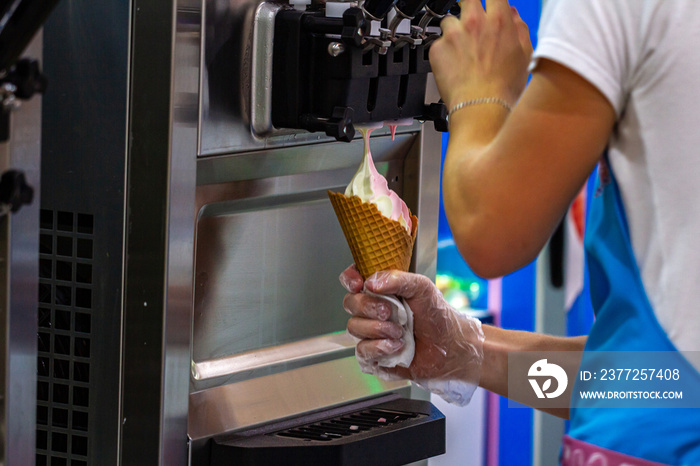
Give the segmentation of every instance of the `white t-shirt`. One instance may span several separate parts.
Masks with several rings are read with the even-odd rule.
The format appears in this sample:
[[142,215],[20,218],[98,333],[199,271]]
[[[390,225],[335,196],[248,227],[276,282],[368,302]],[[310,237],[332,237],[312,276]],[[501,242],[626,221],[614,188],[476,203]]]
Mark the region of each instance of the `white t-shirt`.
[[543,12],[533,66],[538,58],[546,58],[565,65],[594,85],[611,103],[619,118],[609,143],[610,163],[619,184],[630,230],[632,245],[647,293],[659,322],[677,348],[682,351],[700,351],[700,0],[549,0]]

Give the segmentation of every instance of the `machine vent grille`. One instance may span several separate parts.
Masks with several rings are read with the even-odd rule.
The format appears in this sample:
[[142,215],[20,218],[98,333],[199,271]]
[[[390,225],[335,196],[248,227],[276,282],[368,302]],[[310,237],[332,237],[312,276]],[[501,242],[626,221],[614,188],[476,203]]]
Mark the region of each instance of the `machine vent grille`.
[[318,441],[327,442],[374,429],[382,428],[422,416],[421,414],[410,412],[371,409],[353,413],[322,421],[297,427],[283,431],[270,434],[278,436],[294,438],[306,441]]
[[38,345],[36,466],[52,465],[87,466],[89,450],[88,437],[91,381],[90,374],[91,352],[91,334],[93,279],[93,225],[94,219],[92,215],[43,209],[40,214],[39,319]]

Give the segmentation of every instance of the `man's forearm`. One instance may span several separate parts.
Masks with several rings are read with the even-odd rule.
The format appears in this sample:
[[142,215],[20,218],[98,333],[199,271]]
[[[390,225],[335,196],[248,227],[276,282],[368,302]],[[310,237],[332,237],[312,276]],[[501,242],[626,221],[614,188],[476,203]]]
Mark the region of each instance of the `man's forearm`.
[[[469,181],[478,181],[478,174],[469,168],[476,163],[480,157],[497,136],[508,117],[508,111],[499,105],[493,104],[481,104],[460,109],[450,117],[450,140],[447,148],[443,178],[443,186],[446,201],[450,203],[450,208],[461,215],[469,212],[475,205],[469,205],[472,191],[477,187],[476,183]],[[474,180],[469,179],[474,174]]]
[[511,114],[501,106],[493,103],[469,106],[459,110],[450,117],[450,138],[444,167],[443,190],[445,211],[458,249],[474,272],[485,277],[502,276],[524,266],[536,257],[594,168],[608,141],[616,116],[611,104],[595,87],[569,69],[548,60],[540,60],[528,88]]
[[[578,352],[583,351],[586,341],[586,337],[558,337],[522,331],[507,330],[492,326],[485,325],[483,328],[485,336],[484,347],[484,357],[479,385],[488,390],[503,396],[508,397],[508,352],[513,351],[571,351]],[[550,414],[569,419],[569,409],[548,409],[544,410]]]
[[459,251],[476,274],[485,278],[490,278],[507,274],[531,261],[537,247],[530,244],[531,235],[526,235],[524,240],[520,232],[526,228],[526,223],[520,219],[516,222],[514,217],[526,206],[508,198],[519,198],[527,192],[518,189],[513,180],[528,174],[522,170],[518,161],[520,147],[514,147],[503,138],[502,131],[509,124],[511,116],[505,108],[496,104],[481,104],[459,110],[450,117],[450,139],[446,154],[443,176],[443,192],[445,211]]

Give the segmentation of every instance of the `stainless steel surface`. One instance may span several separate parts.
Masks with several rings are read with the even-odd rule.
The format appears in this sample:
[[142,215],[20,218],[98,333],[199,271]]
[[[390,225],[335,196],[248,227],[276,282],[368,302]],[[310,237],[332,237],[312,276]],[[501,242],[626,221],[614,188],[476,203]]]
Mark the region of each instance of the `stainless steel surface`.
[[125,256],[122,409],[120,449],[122,464],[154,464],[187,465],[187,405],[189,370],[189,343],[192,306],[192,270],[194,193],[197,144],[201,11],[199,2],[187,0],[134,0],[133,5],[129,131],[129,148],[127,164],[127,196]]
[[303,340],[298,342],[279,345],[259,350],[254,350],[227,357],[219,358],[192,364],[192,377],[196,380],[202,380],[229,375],[235,375],[246,371],[250,371],[264,367],[293,362],[320,355],[326,357],[346,353],[348,349],[354,349],[355,341],[345,331]]
[[[535,331],[542,334],[565,336],[566,332],[567,317],[565,303],[565,294],[563,288],[555,288],[552,283],[550,264],[551,247],[545,247],[538,258],[536,268]],[[556,464],[560,450],[561,444],[559,440],[565,432],[565,420],[552,416],[538,410],[533,411],[533,433],[532,440],[533,464]]]
[[[441,156],[443,134],[435,131],[430,123],[424,125],[419,138],[406,156],[406,165],[408,169],[405,174],[405,183],[418,187],[403,194],[403,199],[409,205],[415,205],[419,223],[413,258],[414,271],[427,276],[434,281],[436,274],[438,226]],[[436,102],[440,98],[431,73],[429,75],[426,97],[427,102]]]
[[89,428],[88,458],[71,456],[71,440],[54,456],[92,464],[187,464],[187,400],[189,393],[194,194],[199,114],[201,27],[200,1],[170,0],[115,2],[61,2],[52,17],[53,34],[47,42],[53,62],[49,112],[44,134],[50,164],[43,168],[51,174],[45,208],[52,211],[94,215],[94,256],[90,262],[95,277],[90,286],[93,307],[87,317],[88,334],[78,335],[91,341],[90,387],[88,407],[55,400],[41,403],[72,413],[73,425],[47,425],[61,434],[74,435],[77,414],[90,414],[89,423],[79,429],[84,436]]
[[[421,189],[415,202],[420,221],[415,246],[413,260],[415,264],[414,271],[427,276],[434,280],[436,273],[437,249],[437,229],[439,202],[440,147],[442,135],[431,130],[424,130],[408,157],[419,157],[420,172],[406,174],[408,178],[416,177],[421,179],[417,182]],[[411,192],[404,196],[406,203],[411,202]],[[407,162],[408,166],[416,166]]]
[[[38,243],[40,185],[41,96],[37,95],[32,99],[23,103],[11,116],[10,141],[0,144],[0,174],[10,168],[24,172],[28,184],[34,188],[34,198],[32,204],[23,206],[16,214],[8,213],[0,218],[0,465],[33,465],[35,460],[36,378],[37,345]],[[25,56],[37,59],[42,59],[41,35],[40,31],[25,52]]]
[[198,131],[201,49],[201,0],[178,0],[176,4],[171,113],[172,122],[170,140],[171,155],[169,162],[170,169],[168,214],[166,304],[164,327],[164,343],[163,382],[161,424],[161,465],[187,465],[187,428],[193,287],[193,234],[192,213],[194,209]]
[[[353,357],[337,359],[345,351],[328,335],[323,335],[323,326],[336,322],[337,330],[344,328],[347,317],[340,308],[344,291],[337,283],[337,274],[352,260],[324,191],[329,188],[343,189],[356,170],[363,154],[360,140],[347,144],[317,144],[199,159],[198,164],[195,301],[193,339],[193,370],[211,370],[209,380],[200,373],[191,382],[189,433],[196,465],[205,450],[205,439],[213,435],[399,389],[403,395],[427,399],[427,393],[403,382],[393,386],[360,372]],[[387,175],[391,188],[399,192],[420,218],[413,269],[434,278],[435,270],[441,136],[428,128],[418,133],[398,135],[395,142],[388,137],[372,137],[371,147],[378,169]],[[332,360],[320,363],[318,355],[325,355]],[[292,338],[292,344],[278,345],[287,338]]]
[[[260,0],[205,0],[204,65],[201,70],[203,87],[201,95],[200,155],[211,155],[314,142],[331,139],[327,136],[302,132],[298,133],[268,134],[272,126],[270,117],[255,110],[255,120],[251,115],[253,107],[251,100],[255,95],[257,105],[266,103],[265,98],[259,95],[261,90],[251,84],[264,81],[268,76],[258,77],[255,73],[268,70],[272,52],[272,42],[263,43],[261,47],[254,48],[254,21]],[[270,16],[272,6],[268,4],[263,6],[258,38],[262,41],[262,36],[272,33],[273,22]],[[252,63],[261,64],[260,68],[253,68]],[[271,85],[269,79],[262,89]]]
[[[123,256],[125,163],[127,139],[127,98],[129,70],[130,4],[119,0],[92,2],[71,0],[59,2],[45,25],[43,68],[50,82],[42,106],[42,212],[55,219],[63,215],[90,219],[87,225],[70,222],[72,232],[42,222],[42,243],[66,240],[89,245],[90,254],[77,255],[77,247],[70,253],[41,250],[42,273],[39,281],[48,289],[63,287],[90,295],[79,306],[71,305],[71,298],[59,300],[50,295],[40,305],[40,316],[48,316],[40,323],[40,336],[47,344],[39,354],[42,359],[65,364],[76,362],[88,369],[89,378],[79,378],[75,369],[67,375],[46,370],[39,378],[41,386],[38,412],[43,414],[38,425],[37,464],[49,464],[52,456],[66,458],[66,463],[115,465],[118,461],[119,432],[121,427],[120,374],[122,307],[122,260]],[[66,340],[70,355],[50,343]],[[64,398],[55,395],[64,392]]]
[[251,127],[254,134],[259,137],[267,135],[273,131],[271,112],[272,100],[272,47],[274,36],[274,19],[277,12],[282,7],[279,3],[263,2],[257,7],[253,32],[252,49],[259,52],[252,54],[252,73],[253,85],[251,91]]
[[[348,316],[342,311],[343,290],[336,277],[353,260],[324,191],[345,187],[363,157],[360,140],[343,145],[317,134],[272,131],[268,116],[271,15],[278,6],[253,0],[134,0],[127,15],[115,1],[104,7],[120,10],[120,41],[108,43],[120,51],[108,56],[124,64],[112,81],[83,63],[66,67],[72,73],[87,70],[85,83],[70,74],[70,82],[86,90],[77,106],[90,106],[89,94],[109,83],[114,93],[99,101],[115,108],[101,107],[84,126],[67,117],[65,135],[59,134],[62,122],[54,116],[51,137],[62,140],[55,147],[94,173],[89,184],[69,170],[52,184],[90,193],[101,192],[89,206],[110,199],[95,211],[95,268],[102,267],[91,288],[95,310],[109,315],[99,325],[93,320],[94,363],[90,411],[110,404],[99,421],[110,428],[91,437],[90,452],[103,463],[187,465],[193,455],[205,450],[207,437],[269,421],[395,392],[416,397],[415,389],[405,382],[386,383],[361,372],[352,356],[352,343],[343,332]],[[440,136],[417,123],[400,129],[395,142],[388,137],[389,128],[373,132],[372,147],[377,167],[420,218],[413,270],[435,276]],[[100,159],[99,137],[109,134],[109,163]],[[66,31],[80,30],[81,9],[70,3],[75,12]],[[112,226],[113,236],[100,248],[97,229]],[[59,116],[66,100],[72,94],[62,94],[52,107]],[[22,391],[35,401],[34,384]],[[25,366],[35,371],[36,353]],[[74,49],[61,42],[54,51]],[[36,345],[36,327],[27,342]],[[81,213],[81,203],[65,209]],[[36,326],[36,306],[28,314]],[[31,278],[37,280],[35,258]]]
[[[195,246],[195,289],[192,351],[193,363],[197,364],[344,330],[348,316],[342,309],[344,290],[337,281],[338,276],[353,260],[326,193],[327,189],[344,189],[356,170],[362,156],[361,141],[348,144],[321,144],[198,161],[199,180],[196,203],[198,213]],[[407,168],[404,160],[406,152],[417,145],[418,135],[400,135],[393,143],[386,137],[373,139],[372,146],[377,168],[387,176],[391,188],[401,194],[414,188],[405,182],[404,172],[415,172],[416,168]],[[408,204],[415,212],[417,204]],[[249,378],[261,374],[249,373]],[[197,389],[203,385],[195,383]]]
[[[299,145],[334,140],[320,133],[273,131],[270,117],[260,113],[258,105],[265,105],[270,83],[266,75],[260,77],[257,73],[268,73],[273,43],[264,43],[259,47],[253,47],[254,42],[260,43],[271,34],[273,23],[270,14],[274,7],[271,1],[259,10],[260,0],[204,0],[203,64],[201,74],[199,156],[207,156]],[[417,132],[421,125],[417,123],[410,127],[398,127],[397,132]],[[374,131],[375,136],[389,134],[389,128]],[[254,21],[257,16],[260,20],[257,30]],[[263,87],[253,84],[265,83]]]
[[[441,159],[442,141],[443,135],[432,128],[432,124],[424,125],[420,136],[407,156],[407,166],[414,170],[406,173],[406,182],[415,183],[420,189],[412,191],[416,197],[412,200],[409,195],[403,197],[406,202],[414,202],[420,220],[412,262],[413,271],[427,276],[435,280],[437,265],[437,246]],[[432,74],[429,74],[426,97],[426,102],[436,102],[439,98]],[[430,400],[431,396],[429,392],[415,385],[410,386],[410,398]],[[425,466],[429,465],[429,460],[423,460],[407,466]]]
[[387,382],[362,373],[353,357],[333,361],[192,393],[190,397],[190,409],[198,416],[190,416],[189,433],[193,440],[203,439],[215,435],[258,425],[272,420],[285,418],[306,412],[319,410],[393,391],[399,391],[406,396],[409,385],[406,381]]
[[[327,171],[345,169],[348,183],[362,159],[362,144],[359,139],[350,143],[312,144],[301,147],[291,146],[253,152],[236,153],[226,156],[199,159],[197,163],[197,186],[220,184],[239,181],[266,180],[254,183],[258,187],[253,194],[259,192],[272,194],[285,192],[287,183],[302,178],[280,178],[288,175],[313,174],[320,171]],[[387,137],[381,137],[373,132],[371,146],[373,157],[379,163],[390,160],[403,158],[414,145],[416,133],[397,135],[395,142]],[[211,201],[203,199],[197,202],[197,209]],[[198,188],[198,197],[209,188]],[[297,183],[292,189],[304,189],[302,184]],[[214,186],[215,191],[226,192]],[[225,200],[225,196],[213,199]]]
[[[343,190],[353,175],[362,158],[362,143],[358,139],[347,145],[330,141],[328,137],[305,133],[285,134],[273,129],[269,117],[269,84],[271,44],[259,45],[270,38],[276,6],[241,0],[207,0],[205,4],[199,157],[197,164],[194,300],[188,429],[193,464],[206,464],[206,439],[217,435],[398,390],[405,396],[428,398],[426,393],[404,382],[387,383],[360,372],[352,354],[352,345],[342,333],[348,317],[341,309],[344,291],[336,279],[352,259],[325,192],[329,189]],[[387,176],[390,187],[402,196],[420,219],[412,270],[434,277],[436,268],[437,228],[441,135],[418,123],[400,129],[395,141],[390,140],[388,128],[373,133],[371,148],[378,170]]]
[[[50,335],[90,340],[90,380],[74,384],[48,380],[46,393],[53,393],[54,382],[70,389],[90,389],[88,407],[47,398],[39,403],[48,412],[65,408],[70,423],[80,415],[90,414],[89,433],[43,420],[43,434],[67,434],[68,452],[55,452],[67,461],[106,464],[158,464],[182,466],[193,461],[190,455],[205,450],[207,437],[278,419],[395,392],[416,397],[415,388],[404,382],[385,382],[361,373],[352,355],[353,344],[344,333],[347,317],[342,308],[343,291],[336,278],[352,259],[324,190],[344,188],[363,156],[360,140],[344,145],[318,134],[273,130],[269,117],[272,15],[279,5],[252,0],[118,0],[106,2],[64,2],[57,7],[52,35],[45,45],[51,52],[55,79],[44,102],[44,129],[40,135],[38,118],[30,124],[21,120],[39,109],[40,98],[25,103],[13,119],[21,134],[13,134],[12,151],[38,152],[41,137],[48,176],[42,210],[94,217],[94,258],[74,258],[73,264],[92,267],[95,280],[72,288],[91,291],[89,314],[70,303],[43,303],[50,315],[69,310],[69,330],[58,329]],[[35,451],[38,235],[17,234],[20,230],[38,232],[38,188],[34,202],[0,225],[10,269],[0,304],[14,314],[3,337],[11,351],[4,356],[2,387],[6,464],[33,464]],[[434,276],[437,229],[437,199],[440,137],[417,123],[399,129],[395,142],[390,140],[388,128],[373,133],[372,148],[378,168],[421,219],[413,269]],[[70,441],[87,439],[87,453],[71,459]],[[22,166],[31,184],[39,188],[38,164]],[[90,330],[75,329],[75,315],[87,316]],[[55,272],[60,258],[44,253]],[[74,245],[89,234],[77,231]],[[43,453],[53,456],[50,443]]]

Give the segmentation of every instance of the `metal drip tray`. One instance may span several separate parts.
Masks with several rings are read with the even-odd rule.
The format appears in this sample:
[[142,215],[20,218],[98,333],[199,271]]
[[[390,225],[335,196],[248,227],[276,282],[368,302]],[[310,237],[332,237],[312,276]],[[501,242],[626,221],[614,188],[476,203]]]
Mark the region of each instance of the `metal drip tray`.
[[399,398],[374,404],[366,402],[359,403],[323,413],[317,413],[253,430],[213,439],[211,464],[215,466],[232,465],[268,465],[381,466],[402,465],[445,453],[445,416],[429,402]]

